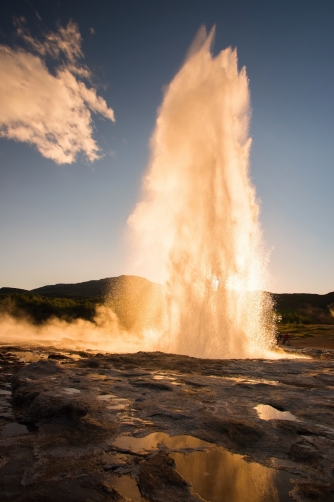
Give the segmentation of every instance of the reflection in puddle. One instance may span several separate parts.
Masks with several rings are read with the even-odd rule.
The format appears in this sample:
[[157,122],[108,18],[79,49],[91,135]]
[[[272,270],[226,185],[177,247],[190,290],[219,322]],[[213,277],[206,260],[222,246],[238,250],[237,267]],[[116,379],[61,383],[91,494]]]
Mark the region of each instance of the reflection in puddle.
[[254,408],[257,412],[260,419],[265,420],[276,420],[299,421],[291,412],[287,411],[282,412],[269,405],[264,405],[260,404]]
[[133,501],[143,501],[146,500],[142,498],[136,482],[132,477],[128,475],[124,475],[119,477],[115,475],[109,477],[108,484],[117,490],[120,494],[122,496],[127,500],[129,499]]
[[111,444],[117,448],[132,451],[130,452],[136,453],[153,450],[158,448],[158,445],[163,445],[167,448],[172,449],[195,449],[199,448],[212,447],[212,444],[201,440],[195,437],[186,435],[176,436],[172,437],[162,431],[157,433],[153,433],[141,438],[129,436],[120,436]]
[[168,376],[167,374],[161,373],[157,373],[159,374],[155,374],[153,377],[154,380],[164,380],[162,379],[171,380],[176,380],[176,378],[174,377]]
[[288,492],[293,488],[290,482],[290,474],[265,467],[259,464],[246,462],[241,455],[233,454],[223,448],[191,436],[186,435],[172,437],[165,433],[161,432],[151,434],[145,437],[140,438],[128,436],[120,436],[111,444],[116,448],[134,453],[147,453],[164,446],[170,450],[169,455],[174,459],[177,471],[187,482],[191,484],[195,493],[205,501],[216,502],[238,502],[246,500],[250,502],[292,502]]
[[194,491],[206,501],[215,502],[238,502],[242,501],[253,502],[287,502],[292,500],[288,493],[292,488],[290,481],[290,474],[261,466],[260,464],[246,462],[241,455],[232,454],[219,446],[205,451],[195,451],[188,454],[174,452],[170,454],[176,464],[176,471],[187,481],[192,484]]
[[29,433],[29,432],[26,426],[16,423],[8,423],[3,427],[1,433],[3,437],[10,437]]

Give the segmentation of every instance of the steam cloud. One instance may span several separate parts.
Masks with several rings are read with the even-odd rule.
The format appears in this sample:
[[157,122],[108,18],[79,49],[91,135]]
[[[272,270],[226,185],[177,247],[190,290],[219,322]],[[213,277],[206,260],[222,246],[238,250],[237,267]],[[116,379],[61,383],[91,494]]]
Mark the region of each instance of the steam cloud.
[[203,27],[193,43],[184,64],[167,88],[158,115],[155,130],[151,140],[151,160],[144,182],[142,199],[128,220],[134,232],[136,273],[166,282],[167,310],[165,333],[173,352],[203,357],[271,357],[269,352],[274,343],[275,319],[271,297],[265,293],[267,259],[262,242],[258,202],[249,174],[249,154],[251,143],[248,133],[250,103],[247,74],[244,67],[239,71],[236,51],[227,48],[214,57],[211,52],[214,30],[207,34]]
[[[79,152],[83,152],[92,163],[100,157],[99,149],[93,137],[92,113],[99,114],[111,121],[115,121],[114,113],[103,98],[97,95],[95,88],[87,86],[82,80],[91,78],[90,70],[78,62],[83,56],[81,48],[82,39],[77,24],[73,22],[55,32],[48,33],[42,42],[33,38],[25,25],[23,18],[16,22],[18,34],[30,48],[30,52],[19,47],[14,49],[0,44],[0,137],[28,143],[35,146],[44,157],[52,159],[58,164],[70,163],[74,162]],[[47,56],[56,60],[57,64],[53,75],[44,63]]]
[[117,315],[107,306],[102,305],[97,308],[94,323],[82,319],[78,319],[71,322],[55,318],[51,319],[42,325],[34,325],[29,318],[23,318],[17,319],[8,313],[0,313],[0,323],[1,343],[36,345],[51,345],[58,348],[65,348],[79,350],[93,350],[119,352],[135,352],[141,350],[160,350],[159,344],[153,345],[150,338],[141,333],[127,332],[120,324]]

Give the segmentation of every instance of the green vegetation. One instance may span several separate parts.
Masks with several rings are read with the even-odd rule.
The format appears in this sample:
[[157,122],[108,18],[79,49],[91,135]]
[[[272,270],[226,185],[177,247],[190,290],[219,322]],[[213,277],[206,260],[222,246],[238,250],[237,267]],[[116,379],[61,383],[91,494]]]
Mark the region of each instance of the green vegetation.
[[281,317],[281,324],[298,325],[322,325],[326,324],[330,325],[334,323],[333,309],[334,293],[328,293],[327,295],[305,294],[274,294],[273,297],[275,304],[277,314]]
[[76,319],[83,319],[94,323],[98,306],[106,304],[117,316],[121,324],[125,329],[139,331],[149,326],[157,327],[162,320],[163,287],[140,277],[123,275],[118,277],[87,281],[82,283],[72,284],[59,284],[46,286],[29,291],[21,289],[6,287],[0,288],[0,312],[9,314],[17,318],[25,318],[35,324],[42,324],[53,318],[58,318],[70,322]]
[[334,322],[332,325],[324,324],[309,324],[305,325],[301,324],[283,324],[279,323],[278,328],[279,332],[284,333],[288,333],[294,337],[303,338],[308,338],[312,337],[323,336],[334,335]]
[[7,314],[17,319],[24,319],[36,325],[40,325],[54,318],[63,320],[67,322],[71,322],[77,319],[82,319],[91,322],[95,322],[96,313],[97,307],[106,304],[117,316],[120,323],[125,329],[129,330],[133,329],[140,330],[146,326],[156,326],[161,320],[161,311],[152,307],[149,297],[142,291],[135,295],[129,293],[115,294],[106,298],[101,296],[93,298],[73,297],[61,297],[50,295],[39,295],[27,292],[21,293],[8,293],[0,294],[0,314]]
[[25,318],[35,324],[42,324],[52,318],[56,318],[63,319],[67,321],[72,321],[79,318],[92,322],[94,319],[96,306],[102,303],[101,298],[61,298],[49,296],[44,296],[25,293],[12,293],[10,294],[4,294],[0,295],[0,313],[6,313],[16,318],[20,319]]

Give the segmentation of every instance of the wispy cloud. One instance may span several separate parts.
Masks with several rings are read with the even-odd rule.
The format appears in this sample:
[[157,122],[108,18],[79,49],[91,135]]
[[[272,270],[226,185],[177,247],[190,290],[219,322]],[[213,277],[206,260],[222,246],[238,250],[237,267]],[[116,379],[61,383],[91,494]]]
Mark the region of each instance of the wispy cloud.
[[[81,47],[82,40],[77,24],[70,21],[66,28],[60,27],[58,31],[46,34],[43,41],[35,40],[26,27],[23,18],[16,22],[18,35],[23,39],[29,50],[0,45],[0,136],[34,145],[43,156],[51,159],[60,164],[74,162],[78,153],[83,152],[91,162],[101,157],[98,146],[93,136],[92,112],[114,122],[114,113],[103,98],[97,95],[96,89],[84,83],[90,80],[91,74],[88,68],[79,62],[83,55]],[[52,73],[45,64],[46,56],[56,60],[56,67]]]

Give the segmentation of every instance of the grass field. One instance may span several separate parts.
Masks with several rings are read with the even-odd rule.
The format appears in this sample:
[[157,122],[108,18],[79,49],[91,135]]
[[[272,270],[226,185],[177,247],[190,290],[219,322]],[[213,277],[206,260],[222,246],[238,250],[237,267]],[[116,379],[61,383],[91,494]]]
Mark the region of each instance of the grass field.
[[294,338],[304,338],[313,337],[334,335],[334,324],[330,325],[331,324],[309,324],[305,325],[301,324],[280,324],[278,327],[279,332],[285,334],[283,333],[288,333]]
[[321,348],[334,349],[334,324],[330,325],[326,324],[310,324],[306,325],[298,324],[280,324],[278,327],[280,333],[284,334],[289,333],[291,337],[291,347],[302,348]]

